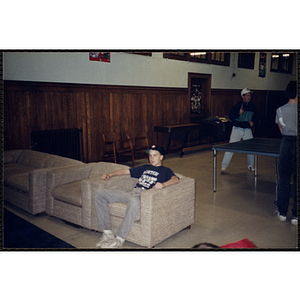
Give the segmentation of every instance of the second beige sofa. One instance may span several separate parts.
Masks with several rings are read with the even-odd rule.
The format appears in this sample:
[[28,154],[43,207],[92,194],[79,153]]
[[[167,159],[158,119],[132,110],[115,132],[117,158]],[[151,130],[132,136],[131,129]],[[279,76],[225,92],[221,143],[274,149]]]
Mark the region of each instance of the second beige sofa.
[[15,150],[4,151],[4,200],[11,203],[20,208],[34,215],[40,213],[45,212],[46,204],[46,180],[48,171],[69,166],[80,166],[85,165],[83,162],[76,160],[59,156],[26,149],[24,150],[21,149]]

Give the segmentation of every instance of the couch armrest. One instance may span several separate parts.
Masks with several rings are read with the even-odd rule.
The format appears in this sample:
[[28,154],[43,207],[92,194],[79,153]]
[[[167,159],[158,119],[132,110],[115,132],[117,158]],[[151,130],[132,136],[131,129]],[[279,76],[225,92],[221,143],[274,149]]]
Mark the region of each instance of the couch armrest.
[[51,214],[53,213],[53,201],[54,199],[52,195],[52,191],[55,187],[76,181],[81,181],[88,178],[93,168],[93,164],[85,164],[83,165],[72,166],[66,167],[62,167],[52,168],[48,169],[47,176],[46,187],[47,185],[46,208],[46,213]]
[[29,196],[28,207],[29,211],[35,214],[35,210],[34,205],[37,206],[41,205],[46,202],[46,192],[47,172],[52,168],[46,168],[42,169],[36,169],[28,173],[29,179]]
[[191,178],[180,175],[180,182],[174,185],[165,188],[161,190],[153,189],[141,192],[141,221],[143,229],[145,235],[151,234],[150,240],[151,239],[153,244],[159,243],[161,241],[165,238],[194,223],[195,197],[195,180]]

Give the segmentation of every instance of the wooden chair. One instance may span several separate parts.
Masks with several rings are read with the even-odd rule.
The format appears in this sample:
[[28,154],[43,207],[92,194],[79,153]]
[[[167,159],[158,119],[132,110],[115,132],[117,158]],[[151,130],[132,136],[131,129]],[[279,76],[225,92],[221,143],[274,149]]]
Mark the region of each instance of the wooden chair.
[[130,139],[126,138],[122,138],[120,133],[105,133],[107,134],[102,134],[105,149],[104,150],[104,159],[111,158],[113,158],[114,163],[117,163],[119,158],[122,157],[127,156],[131,156],[132,164],[133,168],[134,166],[134,151],[133,147],[132,142]]
[[135,157],[140,156],[138,157],[143,157],[145,154],[145,149],[146,151],[149,147],[149,143],[148,139],[147,134],[146,132],[135,132],[134,130],[130,130],[130,131],[123,132],[122,135],[123,139],[127,139],[132,141],[134,152]]

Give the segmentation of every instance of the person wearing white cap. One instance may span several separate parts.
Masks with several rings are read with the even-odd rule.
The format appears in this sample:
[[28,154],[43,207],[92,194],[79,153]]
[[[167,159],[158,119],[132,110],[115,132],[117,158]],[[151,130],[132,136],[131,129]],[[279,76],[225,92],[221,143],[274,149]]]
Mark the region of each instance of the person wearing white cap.
[[[248,88],[244,88],[241,93],[242,100],[233,106],[229,113],[229,117],[233,126],[230,138],[230,143],[235,142],[242,140],[253,139],[252,129],[258,122],[258,114],[255,105],[251,103],[251,97],[252,91]],[[233,154],[232,152],[225,152],[221,166],[221,173],[224,173],[228,166],[232,158]],[[247,166],[250,171],[254,171],[254,155],[247,155]]]

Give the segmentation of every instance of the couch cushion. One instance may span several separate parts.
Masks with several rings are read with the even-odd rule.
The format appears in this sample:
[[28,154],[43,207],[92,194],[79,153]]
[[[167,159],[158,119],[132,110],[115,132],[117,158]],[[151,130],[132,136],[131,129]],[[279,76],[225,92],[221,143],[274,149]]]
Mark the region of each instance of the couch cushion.
[[76,165],[80,165],[85,164],[82,162],[77,160],[64,157],[62,157],[54,155],[47,155],[49,156],[45,159],[45,163],[47,167],[59,167]]
[[29,177],[28,173],[18,175],[10,176],[7,181],[8,185],[16,189],[24,192],[28,192],[29,190]]
[[80,181],[76,181],[74,182],[58,186],[52,190],[52,196],[56,199],[73,205],[81,207],[82,206],[81,191],[81,183]]
[[83,164],[82,162],[72,159],[63,157],[56,155],[45,153],[37,151],[26,149],[21,152],[17,160],[17,163],[27,166],[32,166],[38,168],[47,168],[65,166],[81,164]]
[[47,154],[36,151],[30,150],[25,150],[21,152],[16,162],[25,166],[30,166],[38,168],[43,168],[48,167],[45,165],[45,161],[47,157]]
[[13,156],[8,154],[4,154],[4,164],[9,163],[13,163],[14,161],[14,160]]

